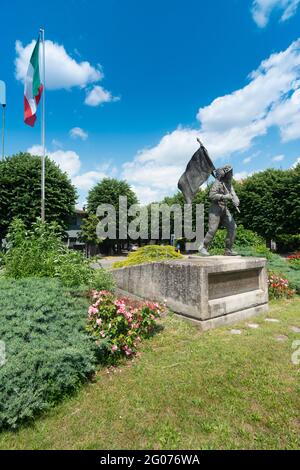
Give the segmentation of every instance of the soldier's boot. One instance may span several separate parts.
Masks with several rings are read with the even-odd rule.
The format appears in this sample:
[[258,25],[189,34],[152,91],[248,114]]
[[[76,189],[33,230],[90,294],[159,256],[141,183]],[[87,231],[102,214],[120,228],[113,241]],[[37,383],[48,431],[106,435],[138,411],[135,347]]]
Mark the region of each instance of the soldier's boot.
[[238,256],[239,254],[231,249],[227,248],[226,247],[224,254],[226,256]]
[[209,251],[208,253],[207,247],[203,244],[205,243],[201,243],[201,245],[200,245],[198,250],[200,255],[203,256],[210,256]]

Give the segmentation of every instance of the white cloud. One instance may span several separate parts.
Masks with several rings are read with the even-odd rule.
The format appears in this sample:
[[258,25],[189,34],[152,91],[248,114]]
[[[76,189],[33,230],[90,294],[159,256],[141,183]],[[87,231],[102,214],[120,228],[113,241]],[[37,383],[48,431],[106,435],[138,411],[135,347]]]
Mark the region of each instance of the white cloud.
[[252,6],[252,14],[253,18],[256,23],[260,28],[264,28],[268,23],[273,10],[281,11],[281,21],[285,21],[294,16],[297,10],[300,0],[254,0]]
[[132,185],[131,184],[132,189],[137,195],[139,201],[146,205],[155,202],[160,202],[161,200],[161,191],[158,189],[154,189],[146,186]]
[[[100,65],[92,65],[87,61],[76,61],[72,56],[68,54],[63,46],[50,40],[45,40],[46,60],[46,87],[48,90],[69,89],[74,87],[85,88],[102,80],[104,76]],[[17,40],[15,46],[16,50],[15,69],[15,75],[17,79],[23,82],[26,76],[29,62],[36,41],[34,39],[24,47],[21,41]],[[88,92],[84,102],[92,106],[96,106],[101,103],[112,101],[117,101],[110,92],[105,90],[100,85],[96,85]]]
[[[60,167],[62,171],[66,172],[71,179],[73,184],[81,191],[80,198],[80,205],[85,201],[87,191],[90,189],[99,181],[110,174],[108,165],[105,163],[99,166],[97,170],[80,173],[81,163],[79,155],[75,152],[71,150],[63,151],[64,150],[59,150],[52,152],[46,149],[46,155]],[[42,146],[38,145],[34,145],[27,150],[27,151],[33,155],[42,155]]]
[[234,173],[234,179],[240,181],[238,180],[242,180],[246,178],[252,174],[254,173],[245,172],[247,171],[243,171],[241,172]]
[[252,158],[250,157],[248,157],[244,159],[243,162],[245,164],[247,164],[251,162]]
[[111,92],[110,92],[106,90],[102,87],[98,85],[96,85],[89,91],[88,92],[85,99],[85,104],[91,106],[95,107],[100,105],[103,103],[118,101],[120,99],[117,97],[112,96]]
[[[67,53],[63,45],[47,40],[45,42],[46,60],[46,87],[50,90],[55,90],[64,88],[69,89],[73,87],[84,87],[90,83],[97,82],[103,78],[103,74],[99,66],[94,67],[88,61],[78,62]],[[35,44],[34,40],[23,48],[22,42],[17,40],[16,43],[16,50],[17,56],[15,61],[16,71],[16,79],[23,81],[26,76],[29,62]]]
[[[75,152],[70,150],[66,151],[62,150],[57,150],[53,152],[46,150],[46,155],[53,161],[58,164],[62,171],[66,172],[70,177],[72,177],[79,172],[81,165],[80,159],[79,155]],[[30,148],[27,151],[33,155],[42,155],[42,145],[35,145]]]
[[[300,89],[295,90],[291,96],[285,99],[280,101],[274,105],[267,119],[268,126],[275,125],[279,126],[282,141],[286,142],[294,140],[300,137],[300,115],[299,111],[300,107]],[[299,83],[296,83],[296,86],[299,86]]]
[[280,162],[284,160],[285,156],[281,154],[281,155],[274,156],[272,159],[272,161],[276,162]]
[[88,137],[88,133],[81,128],[79,127],[74,127],[69,131],[69,135],[74,139],[79,138],[82,140],[86,140]]
[[102,179],[107,176],[105,173],[97,171],[90,171],[88,172],[74,176],[72,179],[73,184],[78,188],[82,190],[88,191],[90,189],[98,182]]
[[249,75],[249,82],[244,87],[216,99],[209,105],[199,109],[197,116],[199,123],[199,128],[186,128],[180,127],[162,137],[158,144],[152,147],[141,150],[132,161],[124,164],[122,176],[139,189],[141,195],[151,195],[152,190],[161,197],[176,190],[177,182],[192,154],[198,147],[196,140],[197,135],[204,142],[213,160],[220,158],[227,159],[238,152],[242,153],[250,149],[257,138],[266,134],[271,127],[277,127],[281,135],[281,140],[285,142],[300,138],[300,38],[282,52],[272,54],[269,58],[261,62],[260,66]]
[[295,168],[299,163],[300,165],[300,157],[297,158],[297,159],[291,167],[291,168]]

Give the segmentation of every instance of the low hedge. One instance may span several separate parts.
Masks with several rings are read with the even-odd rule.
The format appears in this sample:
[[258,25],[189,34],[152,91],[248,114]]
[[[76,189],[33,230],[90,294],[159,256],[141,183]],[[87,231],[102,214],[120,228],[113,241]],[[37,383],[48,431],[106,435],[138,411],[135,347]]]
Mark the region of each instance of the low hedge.
[[1,278],[0,283],[0,339],[5,345],[6,361],[3,366],[3,356],[0,365],[0,428],[15,428],[21,423],[46,410],[64,396],[74,392],[93,372],[95,368],[95,354],[93,342],[87,337],[85,331],[88,300],[83,297],[74,297],[55,279],[29,279],[11,280]]
[[119,268],[127,266],[136,265],[145,263],[150,262],[160,261],[164,260],[182,258],[182,255],[176,252],[173,246],[152,245],[148,245],[138,249],[138,250],[129,254],[126,260],[113,263],[113,268]]

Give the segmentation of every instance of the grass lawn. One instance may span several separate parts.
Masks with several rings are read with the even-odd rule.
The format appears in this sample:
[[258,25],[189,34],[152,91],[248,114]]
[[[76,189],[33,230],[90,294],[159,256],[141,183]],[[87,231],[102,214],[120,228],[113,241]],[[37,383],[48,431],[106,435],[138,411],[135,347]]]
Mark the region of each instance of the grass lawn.
[[162,319],[164,330],[151,339],[143,343],[140,356],[113,371],[102,370],[98,374],[94,383],[86,386],[72,398],[66,400],[30,426],[24,427],[17,432],[5,432],[0,435],[0,449],[171,449],[295,449],[300,447],[300,366],[293,365],[291,358],[293,340],[300,340],[300,333],[293,332],[291,327],[300,327],[300,297],[295,300],[272,303],[268,317],[280,319],[280,323],[268,323],[263,316],[250,320],[259,324],[259,329],[250,329],[246,322],[232,327],[243,332],[239,335],[230,333],[231,327],[201,333],[198,329],[173,316]]

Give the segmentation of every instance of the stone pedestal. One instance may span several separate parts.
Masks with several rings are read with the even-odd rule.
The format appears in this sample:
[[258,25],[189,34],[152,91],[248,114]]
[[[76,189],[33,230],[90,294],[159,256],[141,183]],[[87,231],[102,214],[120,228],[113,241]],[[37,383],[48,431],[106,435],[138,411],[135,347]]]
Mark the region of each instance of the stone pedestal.
[[190,256],[183,259],[138,265],[111,270],[118,287],[124,295],[131,294],[141,298],[163,302],[176,313],[196,322],[204,329],[208,329],[229,324],[239,321],[268,310],[268,292],[266,260],[261,258],[213,256],[209,257]]

